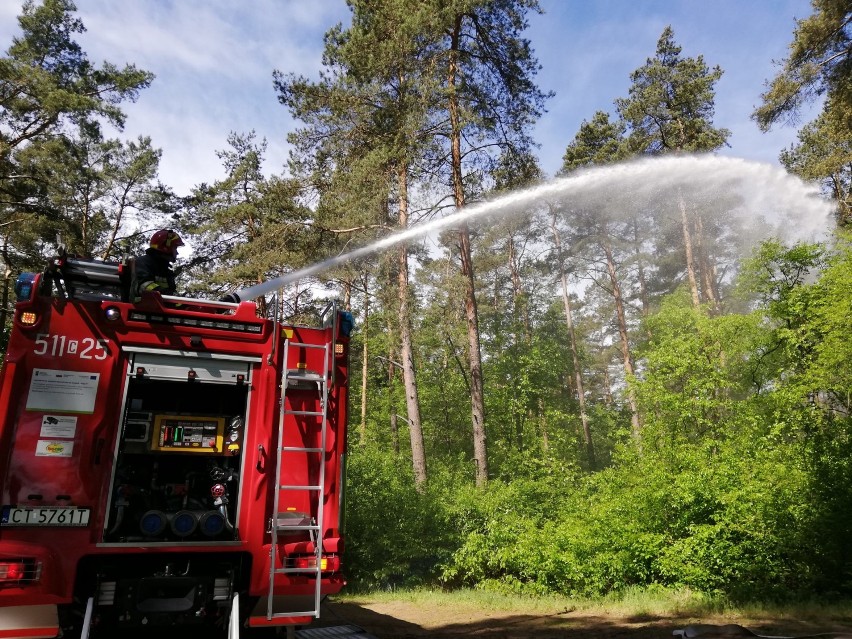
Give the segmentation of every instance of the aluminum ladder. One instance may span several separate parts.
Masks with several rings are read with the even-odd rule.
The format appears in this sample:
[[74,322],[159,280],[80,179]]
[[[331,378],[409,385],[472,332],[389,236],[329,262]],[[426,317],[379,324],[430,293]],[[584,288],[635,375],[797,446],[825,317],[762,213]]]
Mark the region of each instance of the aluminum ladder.
[[[300,617],[318,617],[320,613],[323,533],[323,505],[325,488],[325,456],[327,445],[328,419],[328,387],[333,347],[332,343],[312,344],[292,341],[287,337],[283,350],[283,369],[281,387],[281,406],[278,429],[278,449],[276,461],[275,486],[271,524],[270,568],[266,620]],[[274,582],[276,574],[307,575],[315,578],[315,584],[312,609],[274,612]],[[307,530],[314,545],[314,567],[277,566],[276,560],[280,534]],[[319,419],[319,446],[284,446],[285,424],[288,416]],[[289,456],[306,455],[306,468],[310,467],[310,456],[316,456],[318,465],[317,484],[282,484],[282,467]],[[288,369],[291,349],[318,349],[323,351],[323,369],[321,373],[300,369]],[[307,493],[311,512],[316,512],[316,517],[308,519],[294,518],[291,512],[281,512],[281,494],[292,491]],[[288,388],[291,394],[311,392],[315,387],[320,410],[295,410],[287,406]],[[303,481],[308,482],[310,478],[306,476]]]

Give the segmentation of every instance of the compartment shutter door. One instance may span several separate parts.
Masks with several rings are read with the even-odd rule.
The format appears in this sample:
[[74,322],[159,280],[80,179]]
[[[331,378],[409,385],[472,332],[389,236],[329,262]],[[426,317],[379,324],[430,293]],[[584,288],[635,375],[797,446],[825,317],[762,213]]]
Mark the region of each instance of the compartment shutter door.
[[190,379],[202,383],[227,384],[250,384],[252,364],[260,362],[260,358],[237,357],[188,351],[170,352],[131,351],[128,374],[156,380],[185,380]]

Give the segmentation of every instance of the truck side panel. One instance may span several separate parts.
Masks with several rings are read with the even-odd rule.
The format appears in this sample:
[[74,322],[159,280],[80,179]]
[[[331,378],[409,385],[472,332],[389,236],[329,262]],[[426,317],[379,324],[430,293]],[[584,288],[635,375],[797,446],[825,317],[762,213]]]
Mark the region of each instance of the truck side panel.
[[[49,295],[35,282],[33,295],[17,303],[14,328],[0,378],[0,563],[0,616],[27,612],[24,606],[56,606],[66,634],[78,629],[82,602],[94,597],[96,619],[102,628],[224,623],[233,594],[239,591],[247,615],[257,601],[303,597],[319,586],[322,593],[336,593],[344,584],[339,557],[343,547],[340,514],[342,463],[346,443],[348,331],[340,331],[336,320],[323,328],[283,327],[256,317],[254,303],[227,304],[146,296],[136,305],[112,298],[76,300]],[[318,539],[306,530],[294,530],[271,546],[276,467],[285,482],[304,484],[315,481],[321,467],[325,477],[320,504],[292,495],[278,507],[324,523],[319,533],[323,571],[272,572],[282,566],[315,565]],[[280,446],[303,450],[322,446],[317,439],[320,399],[313,391],[286,390],[282,442],[278,441],[283,379],[287,369],[323,370],[318,349],[286,349],[289,343],[334,344],[327,404],[328,432],[322,454],[298,453],[284,459]],[[259,626],[296,622],[285,619],[260,619]]]

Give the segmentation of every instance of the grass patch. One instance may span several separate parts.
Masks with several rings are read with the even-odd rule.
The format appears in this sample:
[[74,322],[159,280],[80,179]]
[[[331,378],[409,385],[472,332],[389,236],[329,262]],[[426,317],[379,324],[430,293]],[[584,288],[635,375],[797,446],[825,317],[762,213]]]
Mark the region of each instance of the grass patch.
[[555,596],[547,596],[537,597],[507,594],[484,590],[464,589],[449,591],[444,590],[416,589],[407,590],[399,589],[352,594],[346,593],[335,595],[335,600],[356,604],[406,602],[427,607],[435,607],[452,605],[455,609],[483,610],[493,612],[519,613],[523,612],[544,614],[556,610],[570,609],[572,600]]
[[554,596],[528,596],[474,589],[445,590],[417,589],[402,589],[335,595],[334,600],[362,605],[404,602],[427,608],[438,608],[449,606],[456,610],[485,611],[493,613],[543,615],[560,613],[568,611],[593,616],[597,615],[624,618],[725,619],[729,624],[765,620],[852,623],[852,600],[830,603],[811,601],[782,604],[775,603],[736,605],[725,598],[683,589],[647,588],[632,588],[618,594],[596,599],[579,599]]

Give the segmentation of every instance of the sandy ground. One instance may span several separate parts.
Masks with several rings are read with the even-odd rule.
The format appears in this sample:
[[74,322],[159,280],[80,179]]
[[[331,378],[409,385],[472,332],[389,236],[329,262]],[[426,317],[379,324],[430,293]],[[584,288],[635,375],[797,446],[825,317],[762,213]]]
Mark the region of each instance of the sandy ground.
[[[448,606],[432,606],[404,601],[366,602],[360,603],[328,601],[323,604],[322,615],[317,625],[330,626],[349,624],[358,626],[379,639],[430,637],[434,639],[467,636],[491,639],[652,639],[671,639],[675,630],[698,624],[739,624],[760,635],[785,636],[802,636],[822,634],[837,638],[852,639],[852,620],[798,621],[772,619],[684,618],[598,616],[581,611],[559,610],[534,615],[471,609],[454,610]],[[709,629],[698,639],[736,639],[747,635],[730,629]]]

